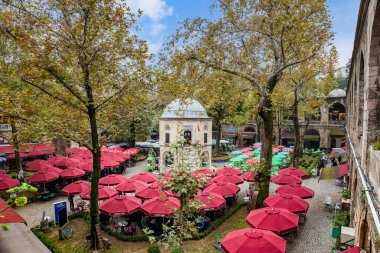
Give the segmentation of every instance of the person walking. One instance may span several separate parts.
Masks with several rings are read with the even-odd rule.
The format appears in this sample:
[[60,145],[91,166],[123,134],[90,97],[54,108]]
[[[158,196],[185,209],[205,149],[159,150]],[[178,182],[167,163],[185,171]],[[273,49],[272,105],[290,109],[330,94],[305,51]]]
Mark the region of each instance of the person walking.
[[70,205],[70,210],[74,210],[74,195],[73,194],[69,194],[68,196],[68,200]]
[[24,172],[22,168],[21,168],[18,173],[18,177],[17,175],[18,180],[22,183],[24,180]]

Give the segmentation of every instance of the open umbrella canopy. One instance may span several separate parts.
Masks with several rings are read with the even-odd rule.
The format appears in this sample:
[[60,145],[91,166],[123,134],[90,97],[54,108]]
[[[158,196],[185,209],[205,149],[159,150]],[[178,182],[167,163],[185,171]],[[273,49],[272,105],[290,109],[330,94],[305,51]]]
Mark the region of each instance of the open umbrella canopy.
[[26,170],[29,171],[37,171],[42,167],[40,166],[49,165],[46,160],[37,159],[37,160],[32,161],[27,163],[26,166]]
[[136,191],[137,189],[148,185],[144,182],[136,180],[130,179],[127,178],[126,180],[118,185],[117,185],[115,189],[119,192],[124,193],[131,193]]
[[0,169],[0,174],[6,174],[6,171],[4,169]]
[[39,171],[43,171],[45,170],[51,172],[57,173],[59,176],[63,171],[64,170],[56,167],[50,166],[46,167],[44,167],[39,170]]
[[[118,193],[115,189],[104,186],[99,185],[98,194],[98,198],[99,200],[103,200],[111,198],[117,195],[118,195]],[[91,188],[84,190],[81,194],[80,192],[80,197],[85,200],[90,200],[91,198]]]
[[150,216],[161,216],[166,217],[174,215],[175,211],[180,208],[180,203],[178,199],[177,198],[169,197],[157,197],[159,198],[154,198],[144,201],[144,202],[141,207],[141,210]]
[[78,180],[64,187],[61,191],[61,193],[69,195],[70,194],[78,194],[82,192],[90,189],[90,182],[82,180]]
[[135,196],[144,199],[148,199],[167,195],[159,186],[155,185],[149,185],[136,189]]
[[10,174],[6,174],[0,173],[0,178],[7,179],[13,179],[11,175]]
[[288,152],[280,152],[276,154],[279,155],[283,155],[288,156],[291,154]]
[[222,182],[223,183],[216,183],[212,184],[205,188],[204,192],[208,193],[212,193],[222,195],[224,198],[229,197],[235,196],[240,190],[240,187],[236,186],[235,184]]
[[222,207],[226,204],[226,200],[221,195],[204,192],[203,191],[200,195],[196,195],[194,199],[197,200],[202,203],[202,205],[201,210],[208,211],[216,210],[221,208]]
[[299,177],[306,177],[307,175],[307,173],[301,170],[294,167],[290,167],[279,171],[280,174],[288,174]]
[[360,253],[360,251],[361,251],[359,247],[355,246],[353,247],[339,252],[342,253]]
[[297,196],[303,199],[310,198],[312,198],[313,197],[315,192],[313,190],[301,185],[297,184],[290,184],[288,185],[283,185],[276,189],[276,193],[285,194],[289,194]]
[[227,167],[217,170],[216,175],[231,174],[240,176],[242,173],[243,172],[238,169],[229,167]]
[[[85,160],[83,161],[77,165],[78,168],[85,171],[90,172],[94,171],[93,170],[93,164],[92,160]],[[105,169],[104,165],[101,164],[101,170]]]
[[137,198],[131,196],[121,195],[122,196],[117,196],[110,199],[104,201],[100,206],[100,210],[101,212],[109,215],[120,214],[130,214],[135,212],[139,210],[141,206],[141,200]]
[[252,182],[256,181],[255,180],[255,173],[253,172],[247,172],[243,174],[242,177],[245,181]]
[[231,155],[239,155],[243,153],[240,151],[233,151],[232,150]]
[[232,158],[228,161],[231,162],[235,162],[240,163],[238,162],[242,162],[246,159],[239,157],[241,156],[237,156],[237,157]]
[[135,175],[131,177],[131,179],[145,182],[146,183],[154,183],[152,182],[156,181],[157,177],[154,175],[147,172],[140,172],[142,173],[135,174]]
[[61,167],[65,168],[71,165],[78,163],[78,159],[77,161],[76,159],[63,156],[57,156],[50,158],[48,161],[49,164],[54,166]]
[[102,157],[101,160],[101,165],[104,167],[114,167],[119,166],[120,162],[113,159],[114,158],[108,157]]
[[251,159],[253,158],[246,160],[246,164],[258,164],[260,161],[257,159]]
[[3,191],[8,190],[16,186],[19,186],[20,184],[20,182],[18,180],[10,178],[4,178],[0,177],[0,191]]
[[286,240],[282,238],[274,233],[270,231],[258,229],[247,228],[230,232],[225,236],[221,244],[222,248],[228,253],[265,253],[263,252],[272,253],[286,253]]
[[251,211],[247,217],[246,222],[250,225],[255,228],[267,230],[272,231],[276,233],[282,233],[295,230],[298,226],[299,222],[299,216],[285,209],[277,208],[272,208],[266,207],[268,208],[262,208]]
[[194,170],[193,173],[194,175],[207,176],[211,177],[215,176],[215,172],[212,171],[208,169],[196,169],[198,170]]
[[[9,159],[15,159],[15,154],[13,153],[9,155],[6,157]],[[18,153],[20,154],[20,158],[26,158],[29,156],[25,153]]]
[[298,177],[285,173],[283,173],[276,176],[272,176],[270,180],[280,185],[293,184],[302,184],[302,179]]
[[265,206],[276,208],[283,208],[289,210],[290,212],[297,213],[306,213],[309,207],[309,203],[299,197],[293,195],[283,194],[273,194],[266,198],[264,201]]
[[127,178],[124,176],[116,174],[111,174],[109,175],[104,177],[99,180],[99,184],[102,185],[117,185],[126,181]]
[[216,176],[213,180],[213,181],[217,183],[220,182],[224,182],[236,184],[240,184],[244,182],[244,179],[241,177],[233,174],[229,174],[227,173],[225,174]]
[[240,152],[244,153],[248,152],[252,150],[252,148],[248,147],[241,149]]
[[140,150],[136,148],[130,148],[126,150],[123,152],[130,155],[136,155]]
[[64,170],[60,173],[60,177],[65,178],[75,178],[80,177],[85,175],[85,172],[82,170],[74,168],[69,168]]
[[50,170],[40,170],[36,172],[31,176],[27,178],[28,183],[29,182],[36,183],[44,183],[53,181],[58,179],[59,175],[60,174]]

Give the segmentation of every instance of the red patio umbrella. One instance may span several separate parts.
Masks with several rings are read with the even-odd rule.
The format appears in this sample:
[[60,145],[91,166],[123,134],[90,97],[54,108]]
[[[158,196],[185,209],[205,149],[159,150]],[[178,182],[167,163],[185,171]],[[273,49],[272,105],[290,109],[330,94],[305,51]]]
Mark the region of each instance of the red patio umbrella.
[[216,173],[208,169],[197,169],[199,170],[194,170],[193,173],[194,175],[205,176],[211,177],[215,176]]
[[109,175],[104,177],[99,180],[99,184],[102,185],[116,185],[124,182],[127,178],[121,175],[115,174],[111,174]]
[[225,236],[221,244],[222,248],[228,253],[286,253],[286,240],[282,238],[274,233],[270,231],[258,229],[247,228],[230,232]]
[[61,191],[61,193],[69,195],[70,194],[78,194],[86,190],[90,189],[90,182],[82,180],[78,180],[64,187]]
[[235,196],[240,190],[240,187],[236,186],[235,184],[222,182],[223,183],[215,183],[205,188],[204,192],[218,194],[223,196],[224,198],[229,197]]
[[78,163],[78,160],[75,160],[75,159],[63,156],[57,156],[50,158],[48,161],[49,164],[54,166],[61,167],[65,168],[71,165]]
[[272,176],[270,180],[280,185],[293,184],[302,184],[302,179],[298,177],[289,174],[283,173],[276,176]]
[[[92,160],[85,160],[83,161],[77,165],[78,168],[85,171],[90,172],[94,171],[93,170],[93,165]],[[105,169],[104,165],[101,164],[101,170]]]
[[180,203],[178,199],[177,198],[169,197],[157,197],[159,198],[154,198],[146,200],[141,206],[141,210],[150,216],[158,216],[162,217],[172,216],[176,211],[176,210],[180,208]]
[[47,161],[45,160],[39,159],[35,159],[37,160],[34,160],[30,162],[26,163],[26,170],[31,171],[36,171],[40,169],[39,167],[42,165],[48,165]]
[[48,170],[52,168],[53,166],[45,162],[35,163],[26,167],[27,172],[28,171],[35,172],[41,170]]
[[117,185],[115,189],[119,192],[124,193],[129,193],[134,192],[139,188],[146,186],[148,185],[144,182],[136,180],[130,179],[127,178],[126,180],[118,185]]
[[10,178],[4,178],[0,176],[0,191],[3,191],[8,190],[16,186],[19,186],[20,184],[20,182],[18,180]]
[[299,216],[285,209],[277,208],[271,208],[262,208],[251,211],[247,217],[246,222],[250,225],[255,228],[267,230],[272,231],[276,233],[282,233],[295,230],[298,226],[299,220]]
[[242,174],[242,170],[241,172],[240,170],[235,168],[226,167],[221,169],[220,169],[216,171],[216,175],[231,174],[240,176]]
[[[99,185],[98,194],[99,194],[98,197],[99,200],[103,200],[111,198],[117,195],[118,195],[118,193],[115,189]],[[80,197],[85,200],[90,200],[91,198],[91,190],[90,188],[85,190],[81,193],[80,192]]]
[[60,177],[65,178],[75,178],[80,177],[85,175],[85,172],[82,170],[74,168],[69,168],[64,170],[60,173]]
[[255,173],[253,172],[247,172],[243,174],[242,177],[245,181],[252,182],[256,181],[255,180]]
[[59,175],[59,173],[45,169],[44,170],[40,170],[36,172],[31,176],[27,178],[28,183],[29,182],[36,183],[44,183],[53,181],[58,179]]
[[153,185],[149,185],[137,189],[135,193],[135,196],[143,199],[148,199],[167,195],[160,187]]
[[139,210],[141,206],[141,200],[137,198],[130,196],[122,195],[120,195],[104,201],[100,206],[100,210],[101,212],[109,215],[120,214],[130,214],[135,212]]
[[288,194],[297,196],[303,199],[311,198],[313,197],[315,192],[311,189],[304,186],[302,186],[298,184],[290,184],[288,185],[283,185],[276,189],[276,193],[284,194]]
[[133,155],[137,154],[140,150],[136,148],[130,148],[126,150],[123,152],[130,155]]
[[11,175],[9,174],[0,174],[0,178],[7,179],[13,179]]
[[0,169],[0,174],[6,174],[6,171],[2,169]]
[[195,195],[195,200],[197,200],[201,202],[202,204],[201,210],[208,211],[216,210],[222,207],[226,204],[226,200],[221,195],[208,193],[207,192],[203,192],[199,195]]
[[356,246],[353,247],[339,252],[342,253],[360,253],[360,248]]
[[253,150],[252,148],[248,147],[241,149],[240,152],[245,153],[250,151]]
[[[9,159],[15,159],[15,154],[13,153],[7,156],[5,156]],[[28,155],[24,153],[20,153],[20,158],[24,158],[28,157]]]
[[307,173],[301,170],[294,167],[290,167],[279,171],[279,174],[288,174],[299,177],[307,177]]
[[224,182],[236,184],[240,184],[244,182],[244,179],[242,177],[235,175],[226,173],[226,174],[216,176],[213,180],[213,181],[218,183],[219,182]]
[[119,166],[120,162],[116,161],[113,158],[107,157],[103,158],[101,160],[101,165],[105,167],[114,167]]
[[169,197],[173,197],[178,198],[181,196],[179,194],[174,192],[170,190],[166,190],[165,192]]
[[264,201],[265,206],[269,207],[278,208],[283,208],[289,210],[290,212],[297,213],[305,213],[307,212],[309,207],[309,203],[299,197],[293,195],[283,194],[273,194],[266,198]]
[[158,178],[154,175],[146,172],[140,172],[142,173],[135,174],[135,175],[131,177],[131,179],[145,182],[146,183],[152,183]]

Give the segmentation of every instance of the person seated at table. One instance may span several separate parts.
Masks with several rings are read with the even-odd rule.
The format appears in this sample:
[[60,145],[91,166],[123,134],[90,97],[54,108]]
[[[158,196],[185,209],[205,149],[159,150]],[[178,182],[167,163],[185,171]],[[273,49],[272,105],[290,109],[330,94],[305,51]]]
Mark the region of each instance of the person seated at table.
[[137,231],[136,230],[134,227],[130,226],[128,226],[126,231],[127,235],[135,235],[133,234]]

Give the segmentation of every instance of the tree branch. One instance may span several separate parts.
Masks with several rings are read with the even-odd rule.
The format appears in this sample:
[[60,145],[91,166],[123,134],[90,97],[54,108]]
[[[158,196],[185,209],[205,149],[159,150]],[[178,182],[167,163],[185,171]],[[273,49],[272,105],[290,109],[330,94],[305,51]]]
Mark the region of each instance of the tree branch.
[[30,81],[23,78],[21,78],[21,82],[22,81],[38,89],[42,92],[49,96],[62,102],[67,105],[84,113],[87,115],[87,111],[83,109],[69,101],[57,96],[40,86]]

